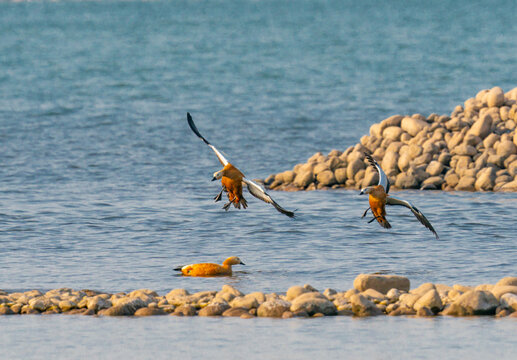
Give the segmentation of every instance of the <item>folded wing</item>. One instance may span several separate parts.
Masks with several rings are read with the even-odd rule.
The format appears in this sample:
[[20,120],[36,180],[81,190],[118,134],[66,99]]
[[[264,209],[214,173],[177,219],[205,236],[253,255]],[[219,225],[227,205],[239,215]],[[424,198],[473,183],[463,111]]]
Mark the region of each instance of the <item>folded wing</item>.
[[398,199],[391,196],[388,196],[386,200],[386,204],[391,205],[397,205],[404,206],[410,209],[417,219],[436,236],[437,240],[439,238],[435,230],[431,224],[423,214],[414,206],[408,202],[404,200]]
[[371,166],[373,166],[379,175],[379,181],[378,185],[382,185],[384,188],[386,193],[388,193],[389,192],[390,184],[388,179],[386,175],[380,166],[376,161],[370,154],[366,153],[365,154],[365,155]]
[[228,162],[224,156],[212,145],[202,136],[195,125],[191,116],[190,113],[187,113],[187,120],[190,127],[192,131],[210,147],[215,153],[222,165],[225,166],[229,163]]
[[287,210],[283,208],[271,198],[269,194],[268,194],[257,184],[250,180],[243,178],[243,182],[247,185],[248,190],[252,195],[261,200],[265,202],[273,205],[278,211],[287,216],[291,218],[295,216],[294,212]]

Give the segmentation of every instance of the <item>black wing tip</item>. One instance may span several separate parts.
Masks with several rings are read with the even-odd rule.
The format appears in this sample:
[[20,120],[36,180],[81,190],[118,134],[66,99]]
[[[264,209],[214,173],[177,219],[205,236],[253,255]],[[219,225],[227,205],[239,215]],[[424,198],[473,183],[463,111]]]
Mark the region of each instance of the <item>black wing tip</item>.
[[182,271],[182,268],[185,266],[183,265],[184,266],[179,266],[173,269],[173,270],[178,271]]
[[278,211],[283,214],[289,217],[290,218],[296,218],[296,215],[294,211],[290,211],[283,208],[275,202],[273,200],[273,205],[277,210]]
[[188,111],[187,113],[187,120],[190,127],[193,132],[208,145],[210,145],[210,143],[201,135],[194,122],[193,121],[192,117]]

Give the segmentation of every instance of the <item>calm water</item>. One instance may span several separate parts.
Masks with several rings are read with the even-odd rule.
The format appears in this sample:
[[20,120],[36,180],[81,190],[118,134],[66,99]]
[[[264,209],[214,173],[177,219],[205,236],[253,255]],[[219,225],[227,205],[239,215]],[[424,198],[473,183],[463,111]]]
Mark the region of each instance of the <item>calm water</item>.
[[[426,281],[469,284],[493,283],[503,276],[517,275],[516,211],[517,195],[403,191],[397,195],[417,204],[441,234],[438,241],[404,209],[390,209],[391,231],[359,219],[368,202],[353,191],[334,191],[272,194],[280,204],[300,214],[294,222],[248,194],[249,210],[225,212],[211,200],[220,187],[209,179],[220,166],[212,152],[190,132],[184,115],[190,111],[202,133],[251,178],[262,178],[304,161],[315,152],[343,149],[356,143],[372,124],[396,113],[446,113],[481,89],[499,85],[506,91],[517,86],[517,26],[513,1],[492,3],[442,2],[438,4],[335,1],[222,1],[125,2],[62,2],[0,3],[0,288],[10,291],[64,287],[91,288],[114,292],[146,287],[164,293],[179,286],[193,291],[219,288],[228,282],[243,291],[285,291],[290,285],[310,283],[317,288],[349,289],[357,273],[377,271],[407,275],[415,286]],[[239,350],[243,357],[310,357],[318,355],[383,358],[391,356],[434,358],[445,353],[454,357],[487,354],[506,359],[517,352],[517,345],[504,335],[516,331],[517,322],[485,320],[337,319],[277,321],[264,320],[90,319],[71,317],[18,317],[0,320],[2,351],[12,357],[150,357],[150,347],[159,359],[176,352],[186,358]],[[195,261],[219,262],[236,254],[248,265],[238,268],[231,279],[185,279],[174,274],[172,267]],[[203,341],[184,335],[195,330]]]

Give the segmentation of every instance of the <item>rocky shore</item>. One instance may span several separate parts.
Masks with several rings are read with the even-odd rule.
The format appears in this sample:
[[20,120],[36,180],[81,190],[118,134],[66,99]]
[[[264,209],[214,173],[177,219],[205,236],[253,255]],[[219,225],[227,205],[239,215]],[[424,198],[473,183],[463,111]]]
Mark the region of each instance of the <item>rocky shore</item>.
[[31,314],[59,314],[109,316],[143,316],[162,315],[185,316],[226,316],[246,318],[265,317],[281,318],[334,316],[335,315],[360,317],[382,315],[397,316],[401,315],[428,316],[446,315],[451,316],[466,316],[489,315],[500,317],[517,317],[517,277],[506,277],[493,284],[484,284],[473,286],[425,283],[410,291],[410,280],[402,276],[392,275],[360,274],[354,281],[352,289],[345,291],[326,289],[321,293],[309,285],[291,287],[284,293],[268,293],[256,292],[244,294],[230,285],[224,285],[220,291],[203,291],[191,294],[186,289],[175,289],[162,296],[153,291],[145,289],[124,293],[111,294],[90,290],[56,289],[43,293],[37,290],[10,293],[0,290],[0,315]]
[[318,152],[309,158],[307,163],[297,164],[293,169],[269,176],[264,182],[269,189],[291,191],[339,188],[359,189],[376,183],[377,175],[365,159],[364,152],[371,153],[383,168],[394,188],[405,189],[474,191],[517,191],[517,87],[505,94],[499,86],[488,90],[483,90],[454,109],[450,115],[395,115],[371,126],[369,135],[363,136],[358,144],[343,151],[333,150],[327,155]]

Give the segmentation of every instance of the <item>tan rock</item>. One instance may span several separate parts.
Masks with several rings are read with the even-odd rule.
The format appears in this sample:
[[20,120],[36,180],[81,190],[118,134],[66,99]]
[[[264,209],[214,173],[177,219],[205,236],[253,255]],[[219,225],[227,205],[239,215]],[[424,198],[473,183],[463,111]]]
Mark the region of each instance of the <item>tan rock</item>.
[[493,121],[491,116],[487,114],[487,115],[481,117],[476,121],[474,123],[470,129],[468,133],[479,137],[483,140],[490,132],[492,124]]
[[431,126],[426,121],[419,119],[411,117],[404,117],[401,122],[401,123],[400,127],[406,132],[412,136],[416,136],[419,132],[425,128]]
[[455,188],[459,182],[459,177],[456,173],[452,172],[445,176],[444,179],[446,181],[447,185],[453,188]]
[[335,170],[334,174],[335,180],[336,178],[336,183],[341,184],[345,184],[347,179],[347,168],[339,168]]
[[507,277],[500,279],[496,284],[496,285],[501,286],[509,285],[512,286],[517,286],[517,277]]
[[442,185],[445,181],[441,176],[433,176],[428,178],[422,182],[422,188],[425,189],[441,189]]
[[500,139],[500,135],[494,133],[490,133],[483,141],[483,145],[485,149],[488,149],[493,147],[496,142]]
[[412,160],[410,155],[406,152],[399,156],[399,158],[397,164],[398,167],[401,172],[405,172],[409,169],[411,160]]
[[360,294],[355,294],[350,297],[350,301],[354,315],[363,317],[364,316],[371,316],[380,315],[381,311],[377,308],[373,302],[369,300],[364,296]]
[[400,295],[399,300],[399,302],[400,306],[404,306],[406,307],[413,308],[414,305],[418,300],[421,296],[417,294],[413,294],[408,293]]
[[494,180],[495,182],[495,173],[494,168],[490,167],[486,167],[488,168],[483,169],[477,174],[477,178],[475,182],[474,186],[477,191],[491,191],[495,185]]
[[501,296],[500,301],[501,305],[506,308],[508,309],[512,309],[513,313],[517,311],[517,295],[513,293],[506,293]]
[[317,313],[321,313],[325,315],[335,315],[337,312],[335,305],[331,302],[323,295],[317,292],[309,292],[300,295],[293,300],[289,311],[295,312],[303,310],[307,312],[311,316]]
[[161,309],[157,307],[145,307],[137,310],[134,314],[134,316],[153,316],[164,315],[168,315],[168,313]]
[[382,135],[383,138],[388,139],[392,141],[399,141],[403,131],[400,127],[396,126],[389,126],[384,129]]
[[462,143],[454,148],[451,152],[451,154],[455,155],[466,156],[473,156],[477,154],[477,150],[472,146],[465,143]]
[[410,286],[410,282],[408,278],[402,276],[392,275],[363,274],[359,274],[355,279],[353,284],[355,289],[359,291],[364,291],[368,289],[374,289],[384,294],[386,294],[390,289],[394,288],[405,291],[408,291]]
[[331,186],[335,184],[336,182],[336,178],[335,180],[334,173],[330,170],[326,170],[317,174],[316,178],[319,183],[320,184],[324,186]]
[[352,179],[354,179],[356,174],[361,170],[365,169],[365,165],[364,161],[359,159],[356,159],[349,163],[349,164],[347,168],[347,178]]
[[436,286],[432,283],[423,283],[418,287],[409,291],[409,293],[414,294],[421,296],[422,296],[431,290],[435,290],[436,288]]
[[220,302],[218,303],[213,303],[199,310],[198,315],[201,316],[221,316],[226,310],[230,309],[230,307],[228,303],[224,302]]
[[400,189],[414,189],[419,188],[419,183],[415,176],[410,175],[407,173],[402,172],[397,175],[395,182],[395,187],[399,188]]
[[291,305],[289,302],[279,299],[272,299],[265,302],[261,304],[257,310],[257,315],[260,317],[282,317],[282,314],[286,311],[288,311]]
[[503,295],[507,293],[517,294],[517,286],[513,285],[496,285],[490,290],[493,295],[498,299]]
[[435,289],[431,289],[423,295],[414,303],[413,307],[417,312],[421,309],[425,307],[429,308],[432,312],[436,314],[442,310],[443,306],[441,299],[437,290]]
[[505,158],[513,154],[517,154],[517,147],[512,141],[508,140],[507,141],[503,141],[498,145],[496,154]]
[[441,162],[434,160],[430,162],[426,169],[426,171],[429,175],[433,176],[437,176],[441,174],[442,173],[444,169],[444,165]]
[[305,188],[314,181],[314,177],[313,173],[310,169],[309,171],[301,172],[297,174],[293,182],[294,185],[303,188]]
[[177,316],[195,316],[197,313],[196,307],[195,306],[188,304],[184,304],[186,305],[183,305],[176,307],[172,315]]
[[296,176],[295,172],[291,170],[288,170],[277,174],[275,177],[275,181],[279,181],[280,183],[284,183],[288,184],[293,182]]
[[382,168],[388,175],[394,171],[399,172],[395,169],[397,169],[397,164],[399,156],[396,152],[391,151],[387,151],[384,156],[383,161],[382,159],[381,166]]
[[293,300],[297,297],[305,293],[310,292],[309,290],[301,286],[296,285],[289,288],[286,293],[286,298],[288,301],[292,301]]
[[480,291],[472,290],[465,293],[455,300],[454,304],[461,306],[465,310],[468,315],[495,315],[495,310],[499,304],[499,302],[495,296],[491,292],[485,291]]
[[474,184],[475,186],[476,178],[469,176],[463,176],[459,181],[456,187],[455,186],[455,190],[460,191],[474,191],[475,189]]
[[486,99],[488,107],[499,107],[503,105],[504,103],[504,94],[503,90],[499,87],[493,87],[488,93],[486,97]]

